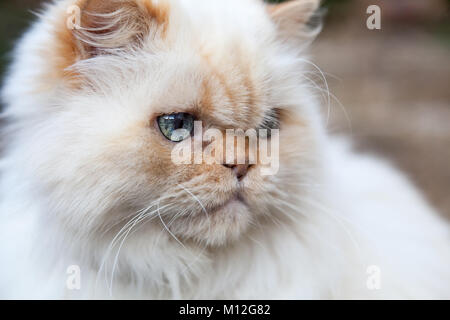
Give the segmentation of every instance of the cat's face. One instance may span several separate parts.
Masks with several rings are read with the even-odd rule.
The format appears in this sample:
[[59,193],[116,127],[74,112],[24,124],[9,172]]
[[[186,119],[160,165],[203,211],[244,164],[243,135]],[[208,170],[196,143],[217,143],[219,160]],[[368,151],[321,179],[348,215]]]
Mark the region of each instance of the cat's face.
[[[316,113],[308,92],[302,85],[302,65],[294,54],[292,47],[307,39],[290,35],[295,27],[301,34],[305,22],[317,5],[316,1],[299,1],[290,7],[268,7],[256,0],[234,1],[169,1],[132,0],[115,2],[106,6],[102,1],[77,1],[82,13],[81,22],[91,27],[98,23],[88,12],[95,10],[105,14],[118,9],[107,29],[88,33],[58,28],[64,24],[55,24],[64,10],[61,4],[51,13],[50,20],[56,31],[52,37],[55,59],[50,58],[49,65],[60,68],[78,62],[69,70],[50,71],[46,81],[60,84],[52,98],[52,105],[37,129],[38,142],[41,154],[34,164],[41,189],[54,211],[77,231],[87,229],[93,232],[107,229],[120,222],[126,222],[137,214],[150,225],[167,228],[181,241],[194,240],[216,245],[235,240],[265,219],[282,219],[282,212],[307,190],[303,186],[311,182],[316,165],[318,130]],[[221,164],[175,164],[172,158],[172,151],[177,142],[171,141],[161,129],[160,116],[175,114],[201,121],[203,128],[232,129],[259,129],[269,118],[279,126],[279,170],[273,175],[262,175],[259,163],[237,168]]]

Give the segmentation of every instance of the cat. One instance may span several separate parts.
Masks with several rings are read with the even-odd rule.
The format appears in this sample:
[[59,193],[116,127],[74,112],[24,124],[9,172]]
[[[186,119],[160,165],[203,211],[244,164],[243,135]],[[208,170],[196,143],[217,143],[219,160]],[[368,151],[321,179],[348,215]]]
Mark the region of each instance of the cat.
[[[319,103],[305,75],[310,66],[306,54],[307,47],[320,30],[315,21],[320,0],[296,0],[273,5],[256,0],[62,0],[47,4],[32,27],[19,42],[2,92],[4,129],[0,169],[0,298],[67,299],[382,299],[450,298],[450,236],[448,223],[436,213],[407,178],[384,161],[373,156],[353,153],[350,142],[327,134]],[[174,164],[170,154],[179,141],[171,136],[175,129],[190,129],[194,119],[219,130],[266,128],[279,131],[279,167],[276,174],[262,175],[259,163]]]

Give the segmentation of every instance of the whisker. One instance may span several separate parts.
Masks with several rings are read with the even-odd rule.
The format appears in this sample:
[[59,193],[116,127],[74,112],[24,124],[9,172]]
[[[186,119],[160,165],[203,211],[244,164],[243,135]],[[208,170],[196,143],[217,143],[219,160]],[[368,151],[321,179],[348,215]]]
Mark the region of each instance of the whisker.
[[[138,219],[135,219],[134,223],[129,227],[122,240],[120,244],[115,257],[111,274],[110,286],[109,287],[110,296],[112,296],[112,290],[114,275],[115,270],[117,265],[120,252],[122,247],[125,242],[127,237],[130,233],[134,226],[138,224],[145,217],[146,213],[145,212],[140,215]],[[158,209],[149,214],[151,214],[159,210],[159,206],[158,205]]]
[[299,60],[304,62],[312,66],[320,73],[321,77],[323,80],[323,84],[324,84],[327,95],[328,117],[327,115],[327,125],[329,122],[331,106],[330,92],[328,82],[322,70],[314,63],[306,59],[302,58],[298,58]]
[[[151,209],[154,205],[155,201],[147,207],[139,210],[135,213],[131,214],[126,217],[132,216],[132,218],[119,230],[111,241],[103,257],[96,277],[95,284],[95,289],[98,285],[99,277],[103,270],[105,270],[105,280],[107,285],[107,277],[106,266],[107,260],[111,252],[115,246],[117,241],[118,241],[123,237],[123,233],[126,229],[138,219],[147,213],[147,211]],[[109,228],[110,231],[113,228]],[[116,223],[113,227],[118,224]],[[102,233],[105,234],[106,232]],[[125,219],[120,219],[123,220]]]
[[159,218],[165,229],[184,249],[186,249],[185,245],[172,233],[165,223],[161,216],[159,207],[159,203],[158,202],[158,206],[157,210]]

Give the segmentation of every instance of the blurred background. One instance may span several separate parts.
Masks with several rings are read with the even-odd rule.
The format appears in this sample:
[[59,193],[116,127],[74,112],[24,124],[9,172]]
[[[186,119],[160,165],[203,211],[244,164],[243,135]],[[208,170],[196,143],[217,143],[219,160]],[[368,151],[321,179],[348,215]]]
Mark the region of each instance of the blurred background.
[[[330,132],[352,135],[358,149],[381,155],[406,172],[419,188],[425,191],[427,198],[446,216],[450,218],[450,22],[449,14],[450,0],[331,0],[324,3],[328,9],[323,32],[312,46],[311,59],[324,71],[331,92],[336,98],[332,100],[329,127]],[[373,3],[381,7],[381,30],[370,30],[366,27],[367,7]]]
[[[428,198],[445,216],[450,217],[450,22],[449,14],[450,0],[325,0],[323,5],[326,12],[323,32],[312,46],[310,60],[323,70],[331,96],[329,112],[326,91],[322,91],[325,117],[329,114],[328,128],[331,132],[352,136],[357,149],[381,155],[403,170],[425,193]],[[32,12],[39,8],[42,0],[0,0],[0,76],[2,80],[14,42],[34,18]],[[366,21],[369,16],[366,12],[367,7],[374,4],[381,8],[381,30],[369,30],[366,26]],[[325,90],[326,85],[316,69],[316,73],[307,74],[316,84]]]

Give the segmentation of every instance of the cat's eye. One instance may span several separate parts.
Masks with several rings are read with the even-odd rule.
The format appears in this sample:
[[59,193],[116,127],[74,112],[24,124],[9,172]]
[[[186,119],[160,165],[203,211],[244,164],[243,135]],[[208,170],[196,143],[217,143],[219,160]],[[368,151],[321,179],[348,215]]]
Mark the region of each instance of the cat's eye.
[[194,115],[187,113],[174,113],[172,114],[162,115],[157,118],[157,122],[160,130],[163,135],[169,140],[175,142],[180,142],[184,140],[189,137],[192,133],[194,126]]

